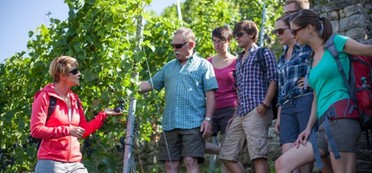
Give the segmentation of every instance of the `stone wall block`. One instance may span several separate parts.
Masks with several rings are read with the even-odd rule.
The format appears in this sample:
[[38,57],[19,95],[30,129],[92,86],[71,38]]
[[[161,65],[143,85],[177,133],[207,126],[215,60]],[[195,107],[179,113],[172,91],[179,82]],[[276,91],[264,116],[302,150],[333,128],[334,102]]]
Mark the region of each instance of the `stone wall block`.
[[337,11],[351,5],[352,5],[354,4],[350,1],[347,1],[343,0],[345,1],[331,2],[320,7],[322,13],[323,12],[328,12],[326,13],[333,11]]
[[340,32],[339,25],[339,21],[338,20],[336,21],[330,21],[333,29],[334,34],[335,33],[339,33]]
[[367,23],[367,20],[365,16],[361,14],[355,14],[355,15],[345,18],[341,19],[340,22],[340,31],[345,31],[358,27],[365,27]]
[[347,36],[356,40],[361,39],[365,39],[367,37],[366,30],[365,28],[354,28],[349,30],[344,34]]
[[346,17],[344,10],[340,10],[338,11],[339,15],[339,19],[341,19]]
[[[339,20],[340,19],[339,16],[339,12],[337,11],[333,11],[329,13],[328,12],[328,17],[327,18],[331,21],[335,20]],[[342,11],[341,9],[340,11]]]
[[370,2],[365,4],[364,7],[364,8],[368,10],[372,10],[372,1]]
[[361,14],[365,15],[367,14],[365,9],[363,8],[361,4],[355,4],[357,5],[352,5],[345,8],[344,7],[344,12],[347,18],[348,17],[349,17],[355,14]]

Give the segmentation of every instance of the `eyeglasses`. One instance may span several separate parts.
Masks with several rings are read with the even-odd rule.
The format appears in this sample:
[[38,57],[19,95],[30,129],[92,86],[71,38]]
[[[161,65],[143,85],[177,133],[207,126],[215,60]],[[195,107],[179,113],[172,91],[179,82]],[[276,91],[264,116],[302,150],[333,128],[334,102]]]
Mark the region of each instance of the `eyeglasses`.
[[290,29],[290,33],[291,32],[293,36],[296,36],[298,31],[304,29],[306,27],[308,27],[306,26],[308,25],[304,26],[297,29]]
[[241,37],[245,34],[247,33],[244,32],[238,32],[234,34],[234,37]]
[[188,43],[189,42],[186,42],[182,44],[171,44],[172,47],[178,49],[182,48],[182,47]]
[[288,28],[279,28],[277,29],[272,31],[272,34],[277,35],[282,35],[286,29],[290,29]]
[[283,14],[286,15],[292,14],[299,11],[300,10],[295,10],[291,11],[288,11]]
[[68,72],[74,75],[77,75],[79,72],[78,68],[76,68]]

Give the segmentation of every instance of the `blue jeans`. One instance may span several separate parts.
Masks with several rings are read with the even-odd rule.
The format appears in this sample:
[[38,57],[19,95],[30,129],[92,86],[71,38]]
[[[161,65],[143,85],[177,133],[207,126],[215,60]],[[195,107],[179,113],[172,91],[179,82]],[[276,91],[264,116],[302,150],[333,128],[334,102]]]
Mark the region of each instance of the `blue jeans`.
[[51,160],[38,160],[35,170],[35,173],[88,173],[87,169],[84,166],[81,162],[76,162],[70,163],[66,162],[62,162]]

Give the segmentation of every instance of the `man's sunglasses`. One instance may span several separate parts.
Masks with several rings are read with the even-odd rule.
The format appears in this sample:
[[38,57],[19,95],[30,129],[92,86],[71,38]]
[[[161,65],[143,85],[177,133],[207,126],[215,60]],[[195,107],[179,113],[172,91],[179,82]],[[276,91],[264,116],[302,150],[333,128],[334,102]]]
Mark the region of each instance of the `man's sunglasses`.
[[286,29],[290,29],[288,28],[279,28],[277,29],[272,31],[272,34],[277,35],[282,35]]
[[246,33],[242,32],[238,32],[234,34],[234,37],[241,37]]
[[77,75],[79,72],[78,68],[76,68],[68,72],[74,75]]
[[189,42],[186,42],[182,44],[171,44],[172,47],[178,49],[182,48],[182,47],[188,43]]

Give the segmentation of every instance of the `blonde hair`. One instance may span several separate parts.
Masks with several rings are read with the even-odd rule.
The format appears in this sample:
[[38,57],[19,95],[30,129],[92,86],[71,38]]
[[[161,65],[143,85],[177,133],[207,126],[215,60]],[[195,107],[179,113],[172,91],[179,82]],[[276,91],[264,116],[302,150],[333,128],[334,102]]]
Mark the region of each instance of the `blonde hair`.
[[72,57],[68,56],[59,56],[61,57],[56,57],[51,63],[49,67],[49,73],[53,79],[54,82],[59,82],[60,78],[59,77],[60,74],[68,74],[71,67],[73,65],[77,67],[78,67],[78,63],[76,59]]

